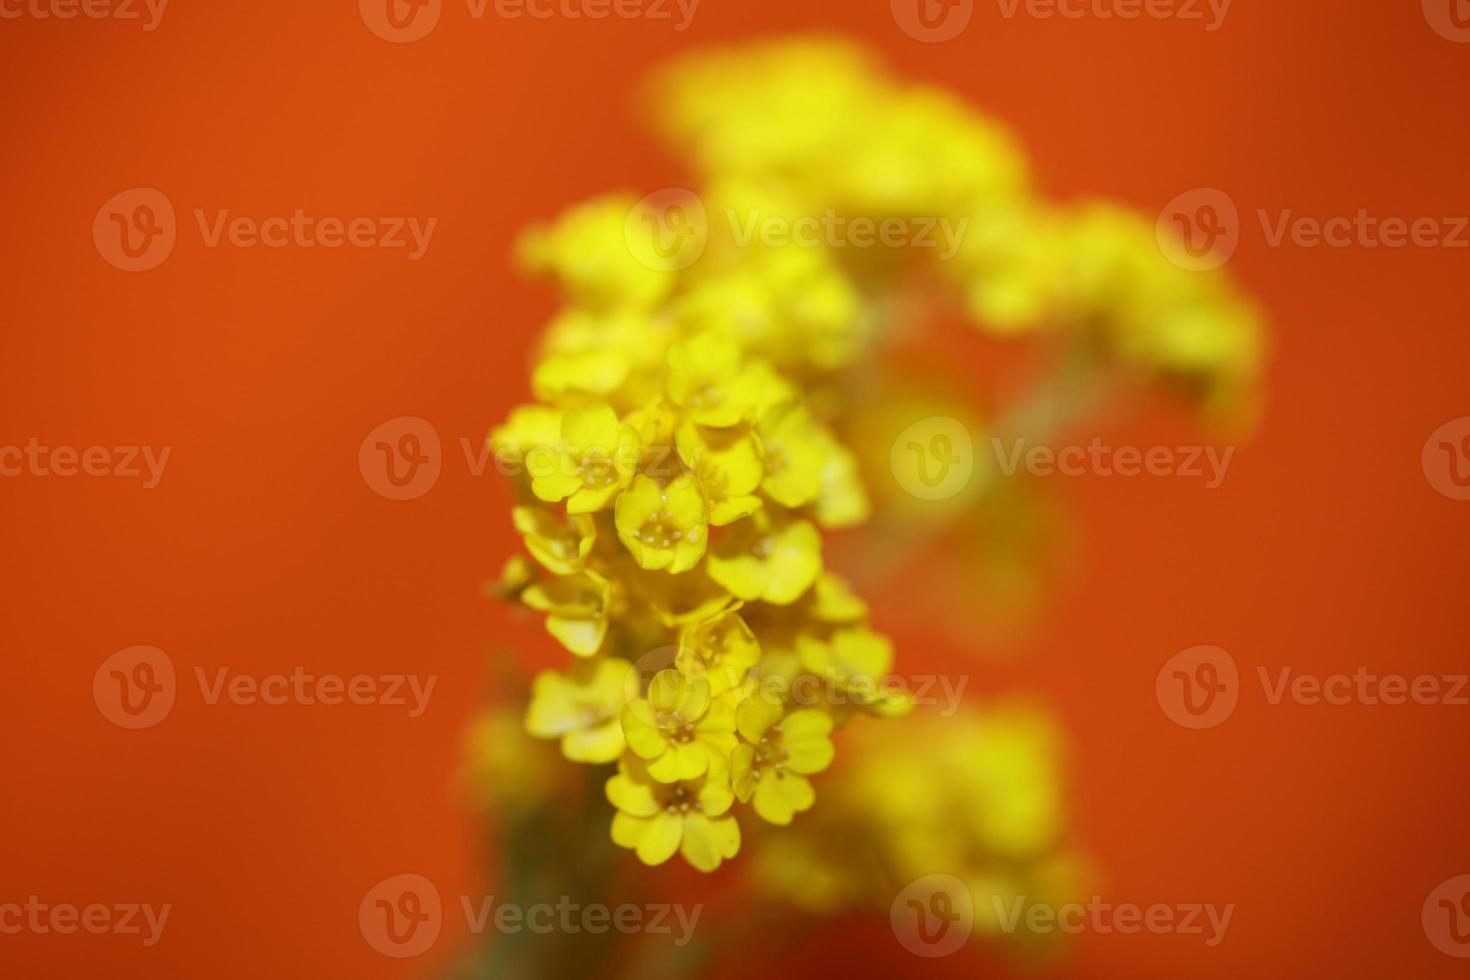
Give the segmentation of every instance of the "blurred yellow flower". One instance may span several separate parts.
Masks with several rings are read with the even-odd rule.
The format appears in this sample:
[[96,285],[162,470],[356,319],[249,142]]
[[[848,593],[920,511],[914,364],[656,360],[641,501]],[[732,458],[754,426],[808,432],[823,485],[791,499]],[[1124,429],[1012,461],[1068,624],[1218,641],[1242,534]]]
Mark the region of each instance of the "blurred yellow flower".
[[572,515],[564,523],[553,513],[540,507],[522,506],[514,509],[512,514],[515,527],[522,535],[528,551],[546,569],[558,575],[569,575],[582,569],[595,541],[596,535],[595,523],[589,515]]
[[727,612],[684,629],[681,635],[675,665],[684,676],[705,678],[709,682],[711,696],[717,698],[741,684],[760,658],[760,646],[754,632],[736,612]]
[[568,672],[546,671],[537,676],[525,720],[526,732],[540,738],[559,738],[563,754],[571,761],[596,764],[615,762],[623,753],[625,745],[620,716],[629,695],[630,675],[634,668],[627,661],[601,657],[574,663]]
[[589,657],[597,653],[607,633],[609,622],[608,615],[612,594],[612,584],[591,570],[539,581],[527,587],[521,594],[522,601],[532,608],[549,614],[546,623],[547,630],[576,656]]
[[786,518],[774,519],[764,512],[759,512],[733,525],[713,546],[708,562],[710,577],[745,601],[760,600],[778,605],[787,605],[797,600],[812,586],[822,572],[821,535],[810,522]]

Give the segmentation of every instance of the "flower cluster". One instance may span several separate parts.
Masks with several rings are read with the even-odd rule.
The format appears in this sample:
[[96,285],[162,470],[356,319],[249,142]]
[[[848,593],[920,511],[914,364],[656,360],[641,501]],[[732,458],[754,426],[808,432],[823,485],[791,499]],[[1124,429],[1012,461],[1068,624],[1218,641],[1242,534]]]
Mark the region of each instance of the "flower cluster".
[[[863,523],[871,510],[856,457],[840,436],[884,335],[898,325],[916,280],[960,299],[978,326],[1000,336],[1054,331],[1106,366],[1187,383],[1211,405],[1234,399],[1255,378],[1261,345],[1255,314],[1222,277],[1175,269],[1159,251],[1146,222],[1110,206],[1055,207],[1035,197],[1023,158],[1008,133],[942,91],[899,84],[859,51],[838,42],[803,40],[684,59],[662,74],[653,90],[660,127],[701,176],[700,190],[658,199],[616,193],[582,204],[525,236],[519,253],[528,270],[554,280],[566,301],[545,330],[530,380],[536,401],[516,409],[491,435],[492,450],[518,495],[512,518],[530,556],[507,564],[502,591],[545,616],[546,629],[572,655],[569,667],[537,676],[524,726],[535,737],[558,740],[567,760],[617,767],[606,783],[614,842],[656,865],[678,852],[694,867],[711,872],[740,849],[737,802],[768,823],[786,825],[815,804],[812,780],[834,760],[833,733],[858,714],[894,718],[911,704],[891,683],[893,648],[867,624],[867,606],[823,561],[824,532]],[[833,214],[861,218],[884,230],[876,242],[754,233]],[[958,236],[945,254],[910,246],[940,221]]]
[[[1068,340],[1111,367],[1182,386],[1211,410],[1235,412],[1252,393],[1266,351],[1258,312],[1221,271],[1203,272],[1178,266],[1165,256],[1153,221],[1108,202],[1056,205],[1034,192],[1023,152],[1007,130],[946,91],[897,81],[865,51],[842,41],[812,38],[689,56],[666,69],[653,89],[662,131],[715,188],[738,188],[741,213],[757,208],[768,214],[826,214],[947,222],[961,233],[953,257],[936,265],[977,326],[1000,337],[1062,332]],[[893,263],[878,262],[863,268],[868,283]]]
[[[810,913],[825,915],[868,907],[886,912],[896,891],[924,875],[945,874],[961,879],[972,896],[975,929],[994,936],[1003,933],[998,910],[1017,904],[1059,905],[1077,897],[1089,873],[1084,861],[1066,848],[1065,806],[1059,790],[1063,757],[1061,734],[1049,716],[1023,705],[1002,703],[942,720],[917,716],[879,731],[854,732],[849,744],[851,763],[831,773],[824,806],[811,820],[761,846],[753,875],[760,888]],[[860,863],[850,858],[856,851],[866,856]]]
[[[907,700],[888,686],[893,650],[866,625],[866,607],[823,562],[822,530],[861,521],[869,507],[850,455],[807,403],[803,387],[780,367],[830,355],[830,348],[785,346],[795,317],[817,328],[823,312],[793,277],[821,274],[806,257],[734,255],[721,269],[663,270],[637,262],[626,240],[630,200],[611,197],[574,210],[526,240],[527,260],[559,277],[572,303],[552,324],[532,379],[539,402],[519,408],[491,436],[492,451],[515,482],[520,501],[512,517],[535,564],[516,559],[507,570],[504,589],[546,616],[546,629],[573,656],[569,668],[537,676],[525,721],[531,735],[557,740],[572,762],[618,765],[605,790],[616,809],[611,838],[650,865],[678,854],[708,872],[738,851],[742,835],[732,809],[738,801],[771,823],[788,824],[815,801],[810,779],[833,761],[832,732],[858,713],[889,717],[906,711]],[[739,294],[764,304],[766,323],[734,319],[728,304]]]

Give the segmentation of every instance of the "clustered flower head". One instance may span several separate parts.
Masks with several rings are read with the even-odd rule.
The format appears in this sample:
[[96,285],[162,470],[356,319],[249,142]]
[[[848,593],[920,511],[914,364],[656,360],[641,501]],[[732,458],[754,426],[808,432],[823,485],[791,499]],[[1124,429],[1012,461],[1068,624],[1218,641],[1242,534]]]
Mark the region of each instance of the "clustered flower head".
[[[567,760],[615,767],[605,791],[616,810],[611,839],[653,865],[678,853],[699,870],[712,871],[741,847],[737,805],[772,823],[787,824],[815,803],[814,777],[834,759],[833,732],[857,714],[902,715],[909,703],[890,683],[892,647],[866,624],[866,607],[823,561],[823,531],[863,520],[869,506],[851,455],[808,403],[809,354],[831,361],[832,346],[791,344],[797,317],[830,337],[857,328],[857,302],[824,310],[801,288],[800,277],[838,274],[805,256],[727,254],[683,271],[644,263],[628,243],[631,198],[612,197],[579,207],[526,239],[526,260],[559,279],[571,302],[549,329],[532,381],[539,401],[519,408],[491,436],[492,449],[521,498],[511,516],[534,563],[512,561],[503,589],[545,616],[546,630],[572,655],[569,667],[538,676],[524,722],[530,735],[559,741]],[[737,317],[727,301],[739,294],[762,318]]]
[[856,49],[829,41],[796,41],[681,60],[653,88],[660,127],[701,176],[700,192],[653,199],[615,193],[578,206],[524,237],[520,254],[529,270],[555,280],[566,302],[545,330],[530,380],[536,401],[515,409],[490,438],[497,464],[512,477],[518,501],[511,516],[530,556],[508,564],[502,591],[544,615],[547,631],[571,654],[568,668],[538,676],[524,722],[530,735],[558,741],[567,760],[611,767],[605,794],[616,810],[611,838],[652,865],[678,854],[709,872],[740,850],[739,808],[784,826],[816,804],[815,778],[834,762],[833,734],[859,715],[888,719],[908,712],[911,703],[891,682],[893,646],[867,624],[867,606],[824,562],[824,533],[865,522],[871,509],[853,452],[841,441],[841,407],[892,318],[905,269],[935,256],[890,242],[867,249],[750,234],[765,222],[836,213],[880,219],[943,219],[968,230],[939,277],[985,328],[1000,333],[1068,329],[1116,362],[1199,381],[1210,393],[1234,388],[1255,369],[1257,326],[1227,286],[1173,269],[1123,212],[1050,208],[1032,196],[1024,161],[1006,132],[943,92],[897,84]]

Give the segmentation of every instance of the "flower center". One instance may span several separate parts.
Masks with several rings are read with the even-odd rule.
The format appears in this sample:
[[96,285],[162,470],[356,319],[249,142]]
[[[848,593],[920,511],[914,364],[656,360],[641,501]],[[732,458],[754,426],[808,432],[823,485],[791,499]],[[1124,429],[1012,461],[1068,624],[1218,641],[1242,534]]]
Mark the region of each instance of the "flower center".
[[641,526],[638,537],[645,546],[664,549],[669,549],[684,538],[684,533],[675,526],[672,515],[666,508],[650,516]]
[[612,485],[616,480],[616,475],[610,459],[603,452],[590,450],[583,453],[579,459],[576,471],[585,486],[595,487]]
[[683,784],[675,787],[666,808],[670,814],[681,815],[686,815],[692,811],[702,811],[702,806],[699,802]]

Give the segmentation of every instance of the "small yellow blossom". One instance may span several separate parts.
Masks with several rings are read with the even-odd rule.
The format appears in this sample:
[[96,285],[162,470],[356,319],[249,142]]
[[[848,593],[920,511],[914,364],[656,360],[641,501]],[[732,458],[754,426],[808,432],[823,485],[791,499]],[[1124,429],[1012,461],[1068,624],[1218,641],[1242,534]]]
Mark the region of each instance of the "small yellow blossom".
[[599,651],[609,628],[608,614],[612,596],[612,584],[593,571],[589,570],[570,575],[538,581],[525,589],[520,598],[531,608],[548,613],[545,628],[572,653],[582,657],[591,657]]
[[829,641],[821,641],[808,634],[798,638],[798,649],[802,667],[812,674],[825,679],[842,698],[838,706],[841,710],[852,706],[882,717],[892,717],[907,713],[912,707],[912,700],[901,692],[886,688],[884,683],[890,676],[893,660],[892,644],[888,639],[863,627],[849,627],[834,631]]
[[627,695],[629,675],[634,665],[621,659],[602,657],[575,662],[568,673],[545,671],[535,679],[525,722],[526,730],[538,738],[560,738],[563,753],[570,761],[596,764],[617,761],[625,747],[620,717]]
[[506,422],[492,431],[489,441],[497,465],[508,473],[519,473],[523,471],[529,456],[540,456],[560,442],[562,413],[560,409],[539,405],[525,405],[514,409]]
[[650,307],[664,299],[675,286],[675,277],[667,271],[655,269],[638,260],[627,244],[627,221],[637,202],[631,196],[609,195],[567,210],[553,225],[534,230],[523,239],[520,248],[521,259],[534,271],[553,274],[577,301],[593,309],[623,306]]
[[631,480],[642,448],[636,430],[621,424],[612,408],[604,404],[566,411],[561,421],[560,441],[554,452],[545,451],[528,456],[528,469],[533,479],[532,490],[540,499],[550,502],[566,500],[569,514],[591,513],[606,507]]
[[675,664],[679,671],[687,677],[702,676],[709,682],[711,696],[718,697],[741,684],[760,658],[760,644],[749,626],[736,612],[728,612],[687,628],[682,633]]
[[556,515],[540,507],[522,506],[514,509],[512,513],[514,525],[522,535],[527,548],[542,566],[557,575],[568,575],[583,569],[596,539],[595,523],[590,515],[574,515],[564,522],[558,519]]
[[668,354],[667,391],[671,401],[688,413],[689,419],[701,425],[719,427],[733,426],[747,419],[753,412],[762,393],[761,377],[744,366],[741,349],[732,339],[713,332],[706,332],[671,346]]
[[724,429],[707,428],[689,421],[680,428],[675,436],[679,457],[696,475],[710,505],[709,523],[714,526],[724,526],[759,509],[763,503],[754,493],[760,485],[764,472],[761,447],[753,432],[744,426]]
[[729,698],[712,698],[710,682],[702,677],[686,677],[676,670],[663,670],[654,676],[646,699],[631,700],[623,709],[621,716],[624,735],[631,750],[647,764],[649,773],[660,782],[694,779],[705,773],[710,766],[724,761],[735,744],[735,709]]
[[736,523],[713,547],[707,563],[711,577],[744,601],[761,600],[777,605],[788,605],[802,596],[818,578],[823,569],[820,534],[811,523],[801,519],[773,518],[763,511]]
[[765,471],[761,489],[774,500],[789,508],[802,507],[816,500],[823,490],[823,469],[828,460],[826,451],[830,444],[814,419],[807,410],[798,404],[791,404],[769,411],[760,421],[759,430],[765,449]]
[[615,513],[619,538],[642,568],[655,570],[660,569],[677,574],[692,569],[705,554],[708,534],[706,502],[693,476],[685,473],[664,487],[641,473],[617,499]]
[[616,809],[611,830],[612,840],[619,846],[633,850],[644,864],[652,866],[664,863],[678,851],[690,865],[703,872],[714,872],[726,858],[735,857],[742,843],[739,827],[730,810],[734,801],[723,761],[697,778],[666,783],[652,778],[644,765],[635,758],[624,755],[617,772],[606,784],[606,796]]
[[779,701],[757,694],[744,700],[736,710],[737,728],[743,741],[731,753],[732,788],[740,802],[752,802],[757,813],[772,824],[789,825],[795,814],[809,810],[816,798],[808,776],[824,770],[831,764],[835,751],[830,736],[833,726],[832,717],[821,710],[803,708],[787,712]]

